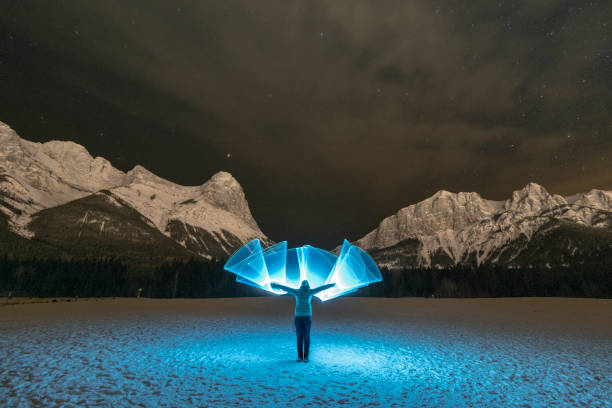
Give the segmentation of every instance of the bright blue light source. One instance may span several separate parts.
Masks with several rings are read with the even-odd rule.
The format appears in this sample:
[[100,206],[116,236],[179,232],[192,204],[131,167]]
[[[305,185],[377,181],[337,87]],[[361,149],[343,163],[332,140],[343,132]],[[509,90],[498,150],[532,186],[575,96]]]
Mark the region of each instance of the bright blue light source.
[[381,274],[376,264],[366,252],[344,240],[341,250],[338,256],[324,250],[308,245],[288,250],[286,240],[262,250],[260,241],[255,239],[242,247],[232,255],[225,265],[225,269],[237,275],[237,282],[247,284],[277,294],[281,294],[285,291],[270,288],[270,284],[274,282],[294,288],[298,288],[302,280],[308,280],[310,287],[314,288],[329,283],[336,283],[334,287],[314,295],[324,301],[355,291],[360,288],[382,280]]

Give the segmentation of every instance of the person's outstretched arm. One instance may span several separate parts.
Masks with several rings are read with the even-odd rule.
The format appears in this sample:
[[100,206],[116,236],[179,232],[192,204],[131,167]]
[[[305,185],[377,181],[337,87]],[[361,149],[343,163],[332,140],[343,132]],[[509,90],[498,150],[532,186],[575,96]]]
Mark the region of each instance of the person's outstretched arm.
[[329,284],[323,285],[318,287],[311,290],[312,294],[315,294],[330,288],[336,285],[335,283],[331,283]]
[[273,283],[271,283],[271,287],[277,289],[283,290],[288,293],[290,294],[294,294],[296,290],[296,289],[288,287],[289,286],[282,285],[275,282]]

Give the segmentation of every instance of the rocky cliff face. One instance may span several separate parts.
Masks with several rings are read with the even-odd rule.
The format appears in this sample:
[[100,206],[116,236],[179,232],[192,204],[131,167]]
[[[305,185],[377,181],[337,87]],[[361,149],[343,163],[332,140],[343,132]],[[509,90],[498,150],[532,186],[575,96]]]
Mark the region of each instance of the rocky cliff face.
[[[108,196],[131,208],[162,234],[195,254],[207,258],[222,258],[228,256],[241,245],[255,238],[270,242],[260,229],[252,216],[241,185],[227,172],[219,172],[201,186],[181,186],[164,179],[139,166],[126,173],[114,168],[109,161],[100,157],[93,158],[84,147],[72,142],[62,141],[52,141],[45,143],[35,143],[22,139],[7,125],[0,122],[0,210],[6,217],[10,230],[23,237],[34,238],[36,229],[32,227],[32,221],[41,211],[62,206],[73,201],[94,195],[103,190],[108,192]],[[54,225],[58,226],[65,222],[67,226],[72,222],[66,207],[55,215],[67,217]],[[51,231],[45,231],[47,238],[55,236]],[[80,208],[90,201],[84,200],[78,207]]]
[[30,216],[38,211],[65,203],[85,196],[99,190],[110,188],[123,183],[125,175],[114,167],[105,159],[91,157],[84,147],[74,143],[53,141],[44,144],[31,142],[20,138],[8,125],[0,122],[0,208],[9,218],[11,226],[19,235],[30,236],[26,226],[30,220]]
[[[402,209],[395,214],[383,220],[376,229],[357,241],[357,245],[372,252],[378,262],[389,267],[442,267],[464,263],[481,265],[486,263],[511,265],[517,262],[530,263],[523,253],[537,234],[539,242],[546,242],[543,236],[553,231],[572,229],[573,225],[580,226],[581,235],[590,233],[599,234],[595,229],[608,229],[612,224],[612,192],[596,190],[568,197],[552,194],[540,185],[531,183],[520,190],[513,192],[512,197],[504,201],[492,201],[484,199],[476,193],[451,193],[444,190],[421,202]],[[579,248],[568,248],[568,251],[581,252]],[[603,246],[612,242],[602,242]]]

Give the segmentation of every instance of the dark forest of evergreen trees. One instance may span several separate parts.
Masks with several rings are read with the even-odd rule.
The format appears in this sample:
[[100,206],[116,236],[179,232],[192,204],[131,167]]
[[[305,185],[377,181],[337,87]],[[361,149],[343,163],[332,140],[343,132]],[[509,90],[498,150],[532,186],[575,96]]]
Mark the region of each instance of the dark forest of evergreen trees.
[[[188,298],[250,296],[266,295],[264,292],[235,282],[235,276],[223,270],[223,262],[209,262],[202,260],[178,261],[164,264],[154,269],[136,271],[120,261],[113,259],[87,260],[66,260],[38,259],[22,260],[3,257],[0,261],[0,296],[59,297],[136,296],[141,288],[142,296],[163,298],[182,297]],[[428,269],[382,270],[383,281],[361,289],[354,296],[400,297],[404,296],[427,297],[504,297],[524,296],[612,297],[612,274],[607,266],[595,264],[565,268],[528,268],[484,267],[472,268],[459,266],[440,270]]]
[[264,294],[258,290],[236,283],[235,276],[223,270],[223,263],[200,260],[178,261],[164,264],[154,269],[134,269],[115,259],[77,260],[32,259],[24,260],[0,257],[0,296],[51,297],[86,297],[135,296],[140,292],[142,296],[166,298],[173,297],[216,297],[255,296]]
[[477,268],[457,266],[441,270],[425,268],[398,270],[382,270],[383,281],[362,289],[359,295],[366,296],[397,297],[409,296],[426,297],[521,297],[527,296],[550,297],[599,297],[608,298],[612,297],[612,275],[609,268],[590,266],[581,266],[569,268],[515,268],[482,266]]

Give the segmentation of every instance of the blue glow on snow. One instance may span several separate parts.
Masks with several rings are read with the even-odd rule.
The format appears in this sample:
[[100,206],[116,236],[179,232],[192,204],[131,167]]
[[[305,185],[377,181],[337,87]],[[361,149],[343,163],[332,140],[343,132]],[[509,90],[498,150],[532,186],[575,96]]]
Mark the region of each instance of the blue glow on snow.
[[281,294],[285,291],[270,288],[270,284],[274,282],[294,288],[298,288],[302,280],[308,280],[311,288],[335,282],[336,286],[314,295],[323,301],[338,297],[355,291],[360,288],[382,280],[382,276],[376,264],[366,252],[344,240],[339,256],[330,252],[308,245],[296,248],[288,249],[286,240],[262,250],[260,241],[255,239],[242,247],[232,255],[225,265],[225,269],[237,275],[237,282],[253,286],[277,294]]
[[[46,304],[14,305],[0,308],[0,326],[3,330],[0,351],[0,407],[60,406],[233,407],[339,406],[480,407],[611,407],[612,373],[611,336],[606,324],[611,302],[606,299],[443,299],[340,299],[325,306],[328,312],[318,314],[313,326],[310,364],[295,364],[295,342],[288,314],[279,313],[279,307],[288,308],[293,299],[267,298],[251,299],[128,299]],[[574,309],[600,318],[585,320],[566,313]],[[525,317],[522,313],[533,309],[544,310]]]

